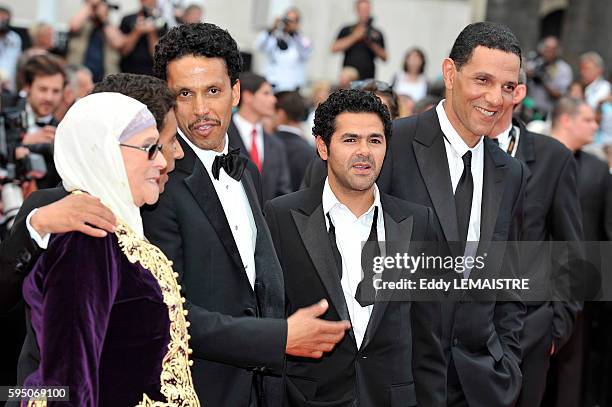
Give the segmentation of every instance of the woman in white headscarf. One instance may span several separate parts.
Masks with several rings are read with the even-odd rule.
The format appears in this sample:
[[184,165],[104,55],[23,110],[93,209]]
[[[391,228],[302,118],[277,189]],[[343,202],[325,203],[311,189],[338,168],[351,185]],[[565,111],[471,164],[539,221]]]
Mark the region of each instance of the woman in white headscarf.
[[[66,190],[75,193],[88,193],[101,199],[118,217],[116,232],[104,238],[94,238],[78,232],[53,235],[46,250],[25,280],[23,289],[41,357],[39,368],[24,381],[26,386],[68,386],[70,406],[189,406],[198,405],[189,370],[187,324],[179,290],[170,263],[161,251],[144,239],[139,207],[158,201],[160,172],[166,165],[158,143],[159,136],[153,116],[142,103],[118,93],[100,93],[85,97],[74,104],[57,128],[54,146],[56,167]],[[30,401],[28,405],[54,404],[51,398],[48,402]],[[56,392],[52,396],[62,396]]]

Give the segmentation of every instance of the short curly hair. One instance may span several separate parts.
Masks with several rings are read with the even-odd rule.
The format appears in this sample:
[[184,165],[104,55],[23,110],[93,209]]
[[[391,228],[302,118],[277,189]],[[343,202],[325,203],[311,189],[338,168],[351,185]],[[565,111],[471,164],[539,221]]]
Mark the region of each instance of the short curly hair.
[[101,82],[97,83],[91,93],[110,92],[120,93],[137,100],[146,105],[148,109],[153,115],[156,121],[158,131],[163,128],[165,119],[170,110],[174,108],[176,101],[175,97],[163,80],[151,76],[126,73],[115,74],[107,75]]
[[332,93],[327,100],[321,103],[317,108],[315,112],[314,124],[312,131],[314,136],[321,136],[329,149],[332,135],[335,131],[335,124],[336,117],[342,113],[373,113],[378,115],[383,124],[385,138],[388,142],[392,134],[392,126],[389,111],[386,106],[382,103],[379,97],[372,92],[354,89],[348,90],[339,90]]
[[227,30],[222,29],[214,24],[206,23],[196,23],[176,26],[159,40],[155,48],[153,70],[156,77],[167,81],[167,67],[170,62],[185,56],[199,56],[211,58],[222,58],[225,62],[232,86],[236,83],[242,68],[242,60],[236,43]]

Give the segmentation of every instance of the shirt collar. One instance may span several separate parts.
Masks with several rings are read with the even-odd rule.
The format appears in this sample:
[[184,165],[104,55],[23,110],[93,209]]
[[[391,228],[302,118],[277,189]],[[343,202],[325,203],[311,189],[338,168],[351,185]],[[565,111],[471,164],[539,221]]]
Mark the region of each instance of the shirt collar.
[[[323,190],[322,201],[323,210],[326,217],[326,223],[327,221],[327,215],[333,208],[338,207],[346,208],[346,210],[350,212],[348,208],[338,200],[336,196],[333,192],[329,184],[328,178],[326,178]],[[378,207],[379,214],[382,214],[382,207],[380,199],[380,195],[379,190],[375,182],[374,185],[374,201],[370,208],[360,217],[362,218],[373,213],[374,207]]]
[[254,124],[250,122],[238,113],[235,113],[233,117],[236,125],[242,134],[246,135],[250,137],[254,126],[258,134],[262,134],[263,128],[261,122]]
[[282,131],[292,133],[296,135],[301,136],[302,135],[302,131],[301,128],[293,126],[285,125],[281,124],[277,126],[277,131]]
[[177,129],[178,133],[189,146],[195,153],[204,165],[209,172],[212,171],[212,167],[215,157],[219,155],[228,153],[228,137],[226,133],[224,141],[224,150],[220,153],[213,150],[208,150],[202,149],[198,147],[189,140],[182,132],[179,127],[179,129]]
[[472,149],[467,145],[452,125],[444,109],[445,98],[437,105],[436,109],[441,129],[446,139],[458,157],[462,157],[469,150],[475,150],[479,149],[483,142],[483,137],[481,137],[476,145]]

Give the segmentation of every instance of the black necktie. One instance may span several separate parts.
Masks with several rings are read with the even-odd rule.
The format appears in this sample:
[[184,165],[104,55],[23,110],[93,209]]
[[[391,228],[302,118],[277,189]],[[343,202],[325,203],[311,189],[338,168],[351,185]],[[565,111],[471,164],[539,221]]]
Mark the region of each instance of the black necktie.
[[342,277],[342,258],[337,246],[336,239],[335,228],[328,211],[327,215],[329,226],[328,234],[335,262],[336,264],[340,280]]
[[230,151],[226,154],[219,155],[215,157],[212,167],[212,173],[214,178],[218,180],[219,178],[220,169],[223,168],[228,175],[239,182],[245,170],[247,159],[239,155],[241,149],[237,148]]
[[471,161],[472,155],[471,151],[467,151],[462,158],[464,165],[464,169],[456,189],[454,197],[456,209],[459,237],[459,241],[466,243],[467,239],[472,202],[473,190],[474,188],[471,170]]
[[512,126],[510,131],[509,134],[509,140],[508,147],[506,152],[511,155],[512,155],[516,141],[516,131],[514,126]]
[[381,255],[380,247],[378,241],[377,227],[378,207],[375,207],[370,234],[363,248],[361,258],[361,264],[363,272],[363,278],[358,285],[355,294],[355,298],[359,304],[363,307],[371,305],[374,303],[376,291],[373,285],[373,276],[374,278],[373,264],[374,258]]

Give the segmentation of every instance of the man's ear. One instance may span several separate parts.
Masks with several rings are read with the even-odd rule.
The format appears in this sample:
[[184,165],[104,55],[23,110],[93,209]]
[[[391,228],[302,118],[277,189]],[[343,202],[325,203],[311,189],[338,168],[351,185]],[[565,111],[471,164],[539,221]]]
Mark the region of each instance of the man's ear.
[[519,104],[523,101],[526,96],[527,92],[527,88],[525,84],[518,84],[516,88],[515,89],[513,96],[513,100],[512,102],[514,106],[518,105]]
[[444,58],[442,65],[442,71],[445,87],[448,91],[453,88],[456,74],[457,73],[457,69],[454,61],[449,58]]
[[316,138],[316,148],[319,155],[324,161],[327,161],[328,157],[328,148],[323,139],[321,136],[317,135]]
[[235,84],[232,87],[232,106],[235,107],[237,106],[240,100],[240,80],[237,80]]

